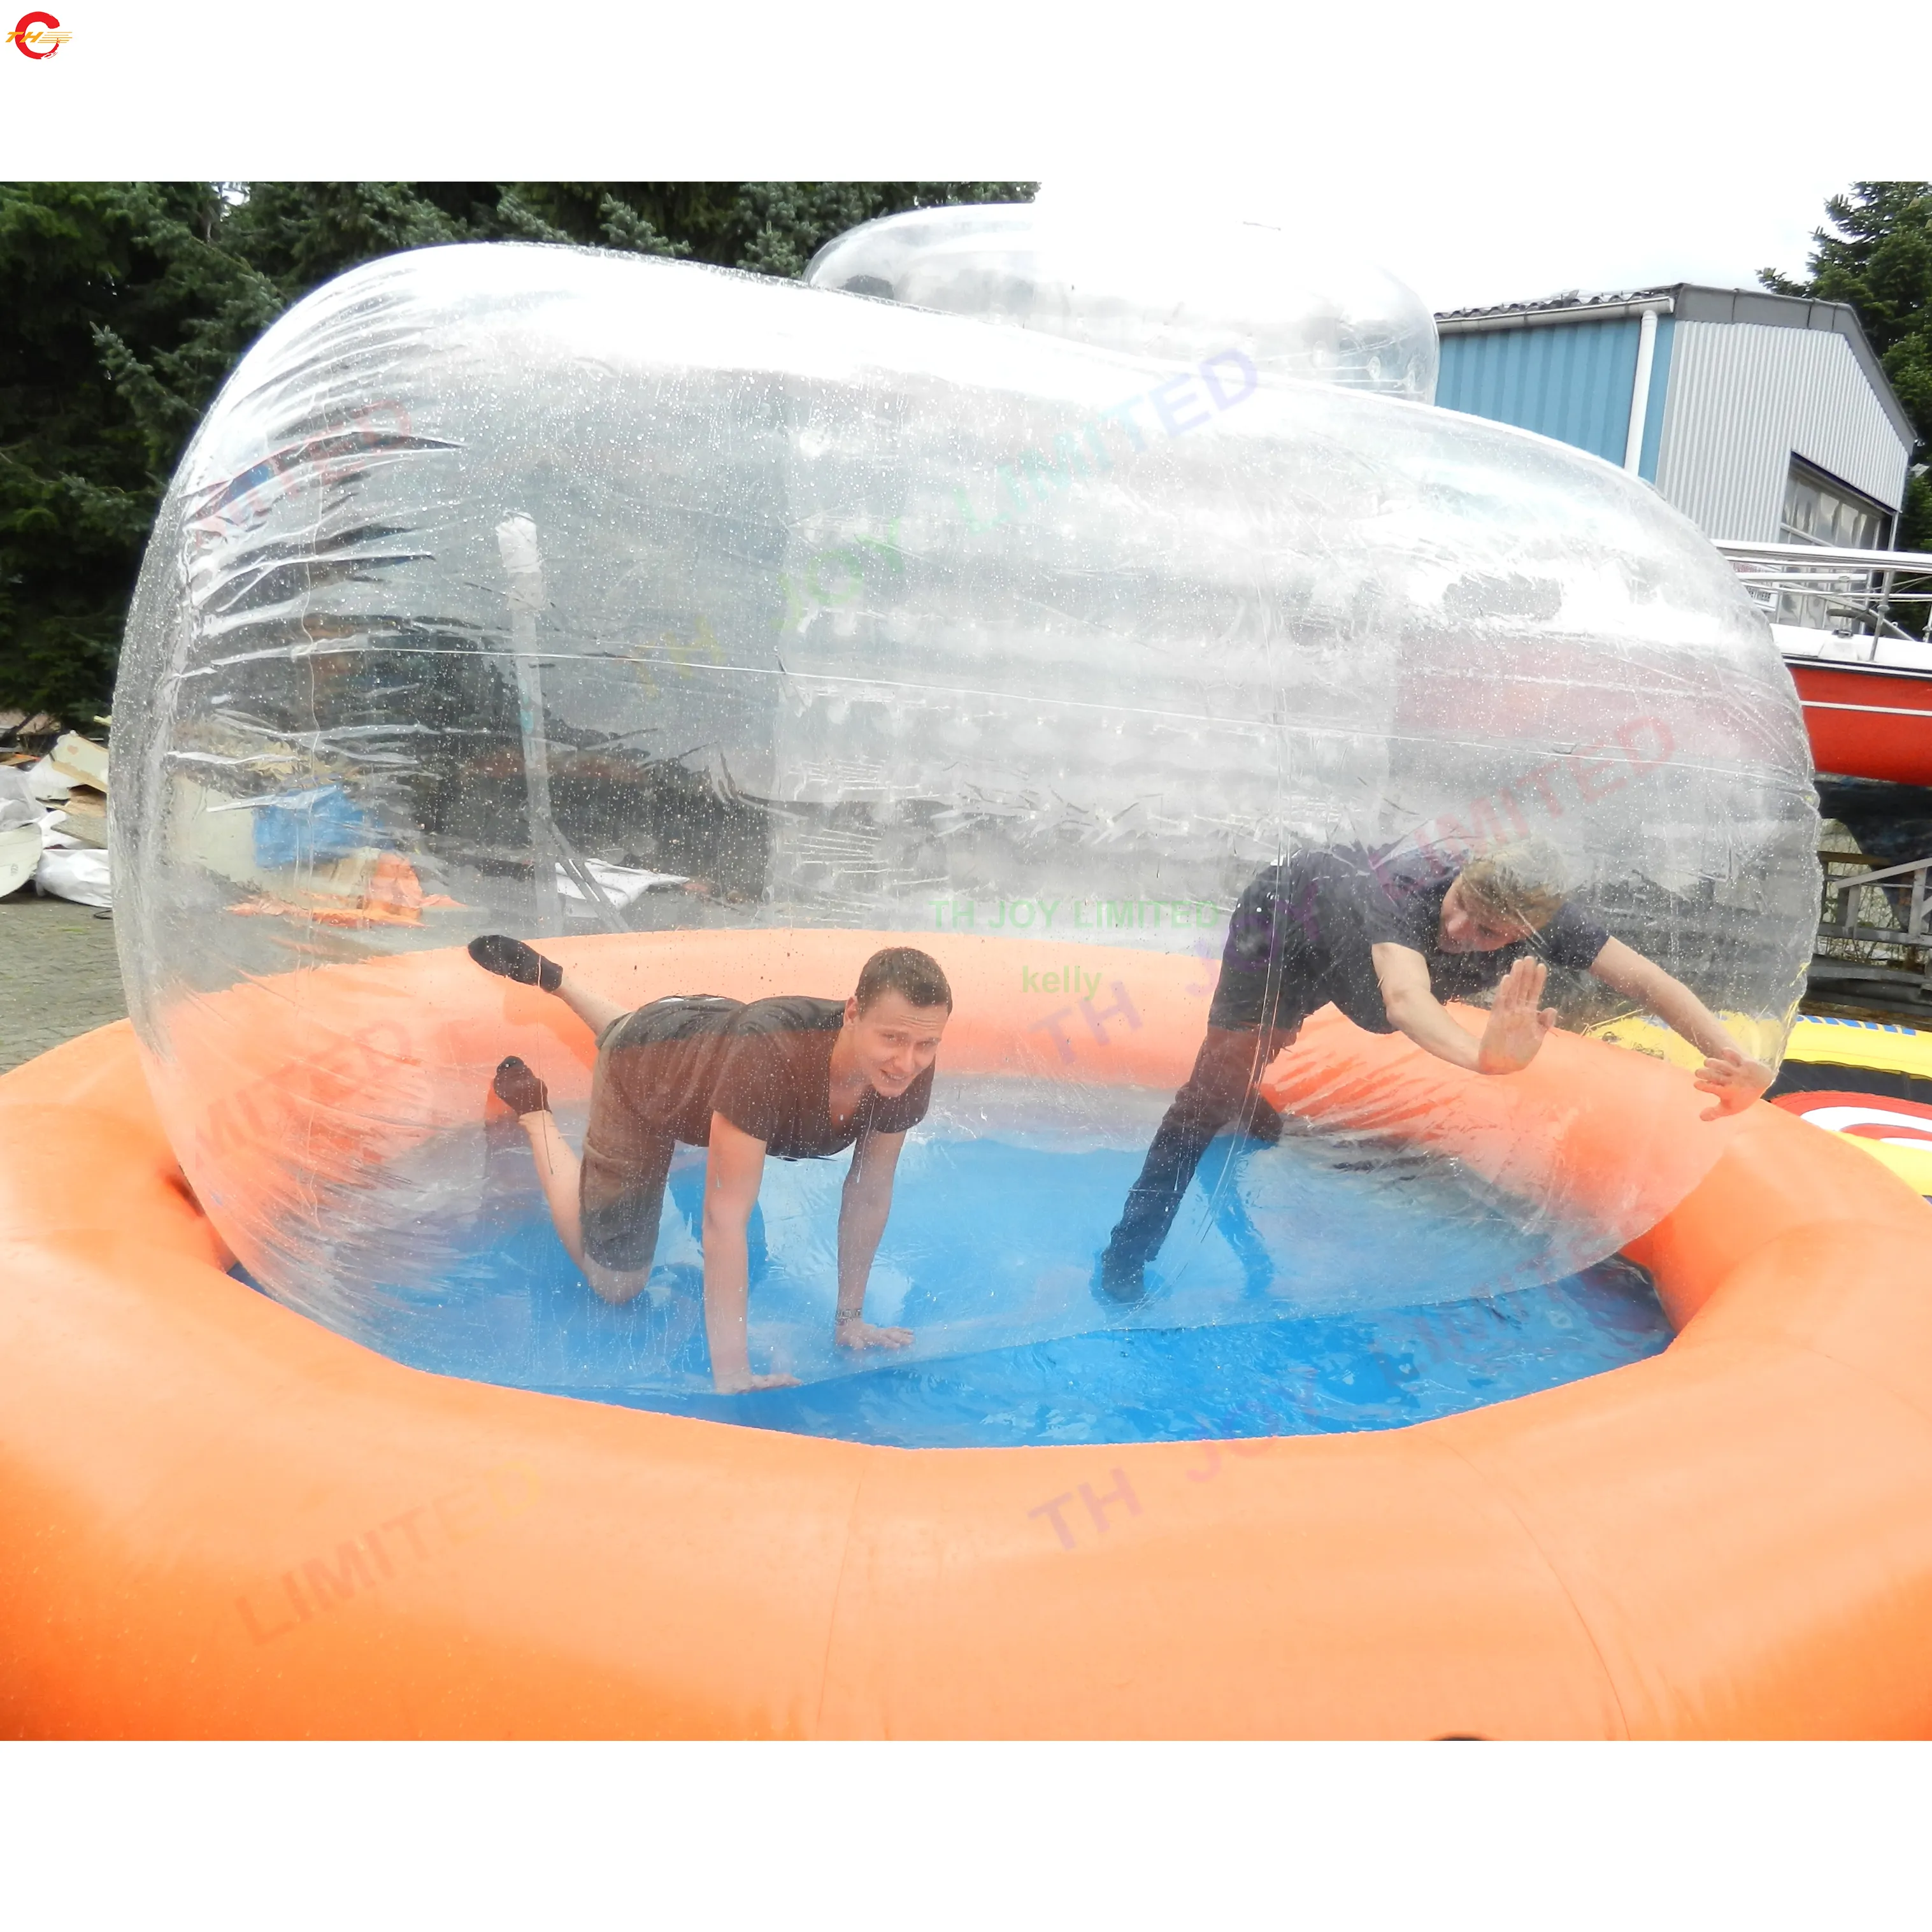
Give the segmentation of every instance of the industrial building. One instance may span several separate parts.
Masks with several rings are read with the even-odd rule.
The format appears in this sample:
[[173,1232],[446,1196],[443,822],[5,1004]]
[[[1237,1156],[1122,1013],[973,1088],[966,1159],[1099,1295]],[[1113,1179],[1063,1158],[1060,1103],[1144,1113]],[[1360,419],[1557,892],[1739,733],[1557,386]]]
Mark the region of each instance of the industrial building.
[[1821,854],[1828,872],[1814,993],[1921,1011],[1932,997],[1932,874],[1924,801],[1932,792],[1932,644],[1924,637],[1932,559],[1894,549],[1915,435],[1852,309],[1844,304],[1684,284],[1616,294],[1563,296],[1440,314],[1439,406],[1517,425],[1585,449],[1640,476],[1700,527],[1727,558],[1770,622],[1802,705],[1835,848]]
[[1849,305],[1760,292],[1682,284],[1622,293],[1568,296],[1442,314],[1438,406],[1526,428],[1594,453],[1642,476],[1715,541],[1820,544],[1859,550],[1892,544],[1914,438],[1911,424]]

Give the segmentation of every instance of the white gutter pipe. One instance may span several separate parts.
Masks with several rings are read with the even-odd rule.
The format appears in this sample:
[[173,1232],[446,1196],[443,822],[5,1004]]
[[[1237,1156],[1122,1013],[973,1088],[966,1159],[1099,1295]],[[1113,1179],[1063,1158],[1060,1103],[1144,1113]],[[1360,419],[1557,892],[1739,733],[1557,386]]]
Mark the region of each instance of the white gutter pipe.
[[1635,298],[1625,301],[1588,302],[1557,308],[1444,311],[1436,316],[1438,335],[1497,332],[1529,328],[1568,326],[1582,322],[1624,320],[1646,313],[1673,314],[1674,298],[1666,295]]
[[1646,423],[1648,395],[1654,364],[1658,322],[1656,310],[1646,308],[1641,315],[1639,346],[1628,418],[1628,428],[1623,466],[1627,473],[1640,474]]

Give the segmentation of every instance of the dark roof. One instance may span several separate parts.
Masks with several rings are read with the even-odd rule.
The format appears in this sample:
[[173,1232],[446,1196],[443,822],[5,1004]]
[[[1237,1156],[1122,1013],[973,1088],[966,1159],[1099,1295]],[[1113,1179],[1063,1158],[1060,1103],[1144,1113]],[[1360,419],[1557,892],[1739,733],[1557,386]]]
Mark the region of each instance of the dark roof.
[[1474,322],[1489,318],[1536,313],[1627,308],[1660,302],[1674,295],[1674,290],[1668,286],[1637,290],[1586,293],[1572,290],[1528,301],[1456,309],[1437,314],[1438,325],[1445,322]]
[[1571,326],[1625,318],[1648,309],[1678,320],[1787,328],[1838,334],[1845,338],[1895,430],[1908,448],[1918,440],[1914,426],[1898,398],[1850,304],[1757,290],[1680,284],[1628,291],[1592,292],[1570,290],[1526,301],[1440,311],[1436,317],[1440,334],[1474,334],[1537,326]]

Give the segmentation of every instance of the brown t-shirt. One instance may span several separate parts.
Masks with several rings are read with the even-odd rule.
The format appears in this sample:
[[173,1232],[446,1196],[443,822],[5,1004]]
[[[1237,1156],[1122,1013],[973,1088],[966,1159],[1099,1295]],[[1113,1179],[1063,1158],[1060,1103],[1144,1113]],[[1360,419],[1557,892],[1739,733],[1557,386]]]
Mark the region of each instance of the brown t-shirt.
[[923,1119],[929,1107],[934,1070],[926,1069],[902,1095],[892,1099],[867,1088],[849,1120],[835,1122],[830,1106],[830,1061],[844,1018],[843,1001],[784,995],[744,1004],[712,995],[656,1001],[617,1023],[604,1036],[605,1078],[617,1085],[632,1111],[688,1144],[707,1145],[714,1112],[766,1145],[768,1154],[791,1160],[838,1153],[868,1132],[902,1132]]

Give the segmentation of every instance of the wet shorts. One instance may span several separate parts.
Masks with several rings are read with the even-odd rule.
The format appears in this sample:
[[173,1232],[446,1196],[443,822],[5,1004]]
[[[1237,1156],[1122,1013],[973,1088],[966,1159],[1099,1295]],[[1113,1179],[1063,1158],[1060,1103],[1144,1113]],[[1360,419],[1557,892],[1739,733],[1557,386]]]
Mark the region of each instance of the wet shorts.
[[687,1085],[685,1066],[694,1036],[715,1034],[741,1009],[736,1001],[696,998],[656,1001],[612,1023],[600,1036],[580,1181],[580,1213],[585,1254],[602,1267],[626,1274],[647,1270],[655,1253],[666,1181],[679,1138],[672,1122]]

